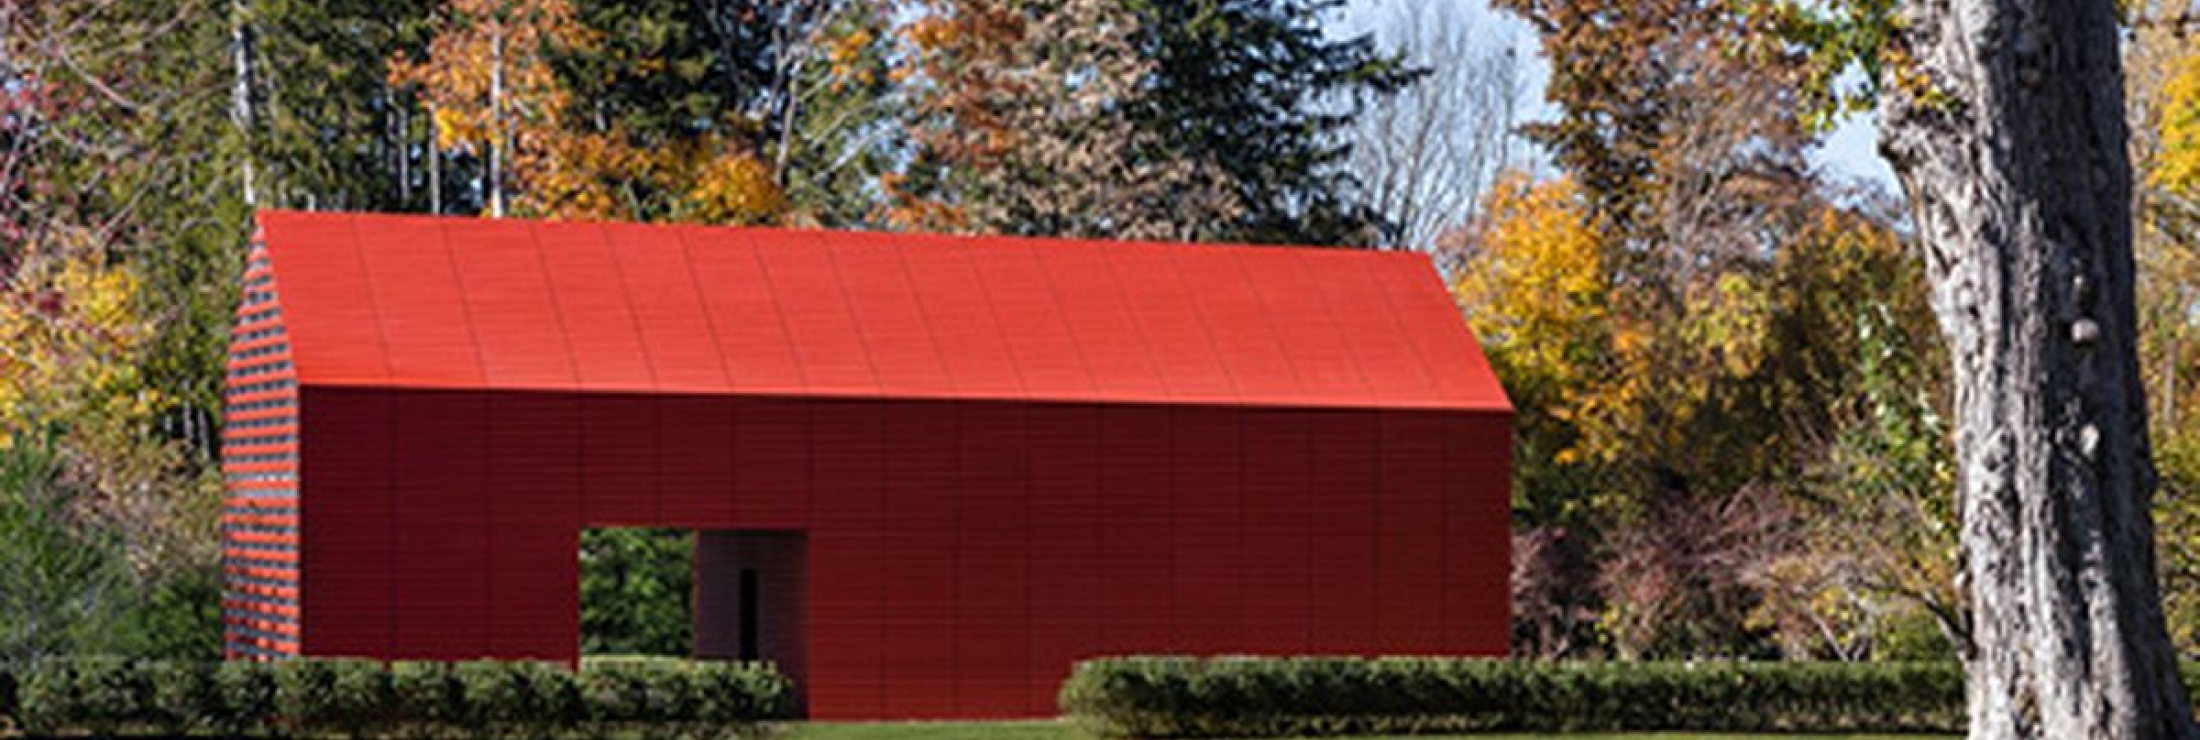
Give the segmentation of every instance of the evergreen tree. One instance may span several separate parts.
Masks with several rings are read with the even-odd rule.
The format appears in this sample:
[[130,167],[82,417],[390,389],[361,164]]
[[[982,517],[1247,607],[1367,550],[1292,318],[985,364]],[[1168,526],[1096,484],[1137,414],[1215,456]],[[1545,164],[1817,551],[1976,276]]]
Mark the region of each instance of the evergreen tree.
[[1343,4],[1342,0],[1122,0],[1142,17],[1148,36],[1141,51],[1156,63],[1149,93],[1132,110],[1139,127],[1170,144],[1155,156],[1212,164],[1227,174],[1243,211],[1234,218],[1199,229],[1204,240],[1335,245],[1377,243],[1380,218],[1370,207],[1350,200],[1350,176],[1341,166],[1350,149],[1340,134],[1364,103],[1412,82],[1418,75],[1377,50],[1368,36],[1332,40],[1322,29],[1323,18]]
[[1364,102],[1410,82],[1415,76],[1362,37],[1340,41],[1326,37],[1319,24],[1339,2],[1292,0],[1202,0],[1184,3],[1137,0],[932,0],[911,28],[912,130],[917,133],[912,165],[890,182],[896,221],[906,226],[1025,233],[1310,244],[1373,244],[1381,221],[1372,210],[1349,199],[1350,176],[1341,165],[1350,148],[1338,133]]

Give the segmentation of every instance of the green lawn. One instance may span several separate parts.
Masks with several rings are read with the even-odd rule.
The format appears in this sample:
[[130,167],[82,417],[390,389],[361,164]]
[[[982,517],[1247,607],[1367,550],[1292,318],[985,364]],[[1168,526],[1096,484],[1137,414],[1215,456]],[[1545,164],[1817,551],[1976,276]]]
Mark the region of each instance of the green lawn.
[[[924,723],[805,724],[798,727],[789,737],[796,740],[1088,740],[1068,724],[1056,722],[1010,722],[970,723],[938,722]],[[1789,735],[1584,734],[1580,735],[1518,735],[1418,736],[1415,740],[1576,740],[1932,740],[1938,736]],[[1377,738],[1333,738],[1332,740],[1381,740]]]

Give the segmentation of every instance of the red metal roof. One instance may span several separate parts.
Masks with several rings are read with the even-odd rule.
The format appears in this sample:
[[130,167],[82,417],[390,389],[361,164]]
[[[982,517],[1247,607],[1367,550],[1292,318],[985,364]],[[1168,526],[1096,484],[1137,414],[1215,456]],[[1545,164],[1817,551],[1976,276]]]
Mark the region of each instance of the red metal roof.
[[733,394],[1510,410],[1503,391],[1426,256],[1361,251],[319,213],[269,211],[259,214],[300,382],[305,385]]

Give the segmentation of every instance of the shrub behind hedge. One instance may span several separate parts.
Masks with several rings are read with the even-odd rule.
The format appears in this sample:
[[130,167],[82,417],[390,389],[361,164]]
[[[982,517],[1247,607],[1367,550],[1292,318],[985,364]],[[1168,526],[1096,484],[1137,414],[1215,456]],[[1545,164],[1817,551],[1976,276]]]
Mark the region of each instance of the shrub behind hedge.
[[1954,663],[1551,663],[1458,659],[1253,659],[1121,658],[1080,663],[1059,696],[1064,713],[1101,737],[1271,737],[1353,734],[1413,734],[1471,732],[1697,731],[1730,732],[1960,732],[1965,719],[1962,669]]
[[597,737],[615,733],[662,737],[712,738],[760,734],[773,722],[794,716],[792,684],[766,665],[668,660],[589,662],[577,673],[555,665],[529,662],[395,663],[340,659],[307,659],[262,663],[166,663],[107,658],[44,660],[23,668],[0,667],[0,729],[14,728],[34,737],[176,736],[208,733],[265,737]]

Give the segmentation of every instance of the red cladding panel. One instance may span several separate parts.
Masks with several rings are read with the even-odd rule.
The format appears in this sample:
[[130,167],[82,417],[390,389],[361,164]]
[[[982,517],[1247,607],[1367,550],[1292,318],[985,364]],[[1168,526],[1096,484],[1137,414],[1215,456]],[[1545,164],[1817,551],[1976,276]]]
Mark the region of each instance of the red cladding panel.
[[972,259],[982,290],[981,296],[991,299],[993,314],[1023,388],[1065,389],[1076,395],[1088,394],[1096,386],[1083,358],[1084,350],[1076,342],[1038,255],[1040,247],[1021,242],[1002,243],[988,259]]
[[1244,637],[1250,653],[1285,655],[1305,652],[1311,607],[1310,590],[1311,543],[1317,531],[1328,523],[1310,519],[1310,501],[1313,493],[1309,413],[1296,410],[1257,410],[1248,412],[1244,425],[1244,504],[1242,526]]
[[1157,401],[1167,398],[1168,389],[1143,339],[1110,264],[1109,252],[1100,247],[1082,244],[1062,244],[1036,250],[1066,327],[1064,336],[1077,348],[1096,389],[1104,378],[1107,387],[1117,389],[1124,398]]
[[640,332],[631,297],[624,293],[618,264],[603,228],[594,224],[552,225],[543,224],[532,230],[553,294],[552,299],[562,314],[560,325],[571,353],[580,390],[634,391],[655,389],[656,383]]
[[283,321],[292,336],[308,337],[309,341],[294,341],[292,352],[298,366],[311,369],[317,378],[369,385],[388,382],[392,376],[382,330],[356,235],[357,226],[350,217],[263,218],[263,228],[272,252],[276,245],[290,246],[295,259],[284,259],[278,275],[285,306]]
[[799,529],[807,526],[811,505],[812,481],[810,408],[805,401],[762,397],[740,399],[734,408],[735,432],[731,441],[738,463],[735,468],[733,511],[735,520],[744,529]]
[[394,583],[391,560],[394,552],[393,482],[388,474],[393,462],[394,394],[372,390],[308,389],[302,401],[311,408],[316,432],[302,437],[302,486],[312,494],[302,498],[302,608],[315,617],[306,636],[305,649],[316,655],[380,656],[392,649]]
[[1309,572],[1312,603],[1308,651],[1317,654],[1369,654],[1375,648],[1377,539],[1381,536],[1377,514],[1379,471],[1376,418],[1362,411],[1317,411],[1311,425],[1312,488],[1307,509],[1317,526],[1309,544],[1312,554]]
[[728,387],[728,377],[708,312],[704,310],[697,279],[689,268],[682,230],[669,231],[633,225],[613,225],[605,227],[624,295],[628,297],[658,391],[693,392],[718,391]]
[[580,400],[582,503],[583,523],[589,526],[650,526],[659,521],[661,427],[658,418],[660,403],[673,403],[651,395],[631,394],[586,394]]
[[1176,443],[1170,449],[1171,523],[1173,568],[1172,652],[1241,652],[1243,605],[1242,581],[1243,517],[1240,484],[1242,460],[1238,410],[1228,407],[1187,407],[1171,409],[1172,434]]
[[1134,319],[1145,352],[1151,357],[1172,399],[1190,402],[1231,402],[1239,400],[1233,382],[1217,353],[1206,322],[1193,307],[1192,288],[1182,277],[1169,250],[1135,250],[1117,253],[1108,265]]
[[888,569],[895,556],[886,539],[886,414],[879,404],[857,401],[818,402],[810,411],[816,489],[809,538],[807,613],[810,675],[804,677],[812,705],[826,705],[840,717],[880,717],[884,711],[883,650],[893,613],[885,604]]
[[1173,609],[1173,544],[1170,455],[1173,441],[1169,408],[1156,406],[1125,406],[1110,409],[1099,418],[1099,443],[1102,457],[1100,522],[1103,560],[1107,565],[1102,591],[1101,638],[1103,649],[1116,654],[1167,652]]
[[1441,601],[1431,596],[1444,590],[1445,469],[1443,460],[1447,439],[1441,416],[1432,413],[1388,410],[1379,414],[1380,435],[1376,588],[1377,632],[1374,647],[1383,653],[1417,655],[1440,652],[1443,631]]
[[756,240],[765,288],[778,296],[803,296],[802,300],[777,302],[807,388],[818,393],[837,395],[869,395],[881,392],[879,377],[869,358],[831,256],[817,235],[799,232],[777,232],[776,238]]
[[922,315],[926,318],[942,359],[959,394],[998,398],[1023,396],[1025,386],[973,261],[973,249],[957,241],[933,237],[911,237],[912,242],[930,244],[930,248],[904,251],[903,262],[912,282],[930,288],[919,296]]
[[728,397],[683,395],[662,398],[657,402],[659,506],[657,526],[703,529],[735,527],[738,523],[734,515],[736,456],[730,448],[734,438],[736,401]]
[[[836,240],[824,245],[847,296],[870,362],[882,377],[895,377],[903,394],[931,397],[954,395],[955,388],[941,355],[941,349],[902,263],[901,251],[883,235],[865,235],[860,239]],[[862,269],[866,265],[883,265],[884,269]]]
[[681,232],[691,267],[702,294],[702,300],[733,390],[760,393],[793,393],[807,386],[789,333],[790,327],[766,277],[756,249],[746,233],[731,230],[687,228]]
[[1022,684],[1027,666],[1030,582],[1027,471],[1023,406],[1018,404],[972,403],[959,410],[960,451],[956,500],[955,590],[957,715],[964,716],[1013,716],[1021,713],[1026,696]]
[[1367,266],[1384,288],[1383,295],[1397,319],[1403,336],[1415,346],[1422,366],[1430,369],[1429,377],[1439,397],[1460,400],[1472,408],[1495,410],[1509,407],[1502,388],[1470,329],[1460,319],[1459,306],[1451,299],[1430,261],[1417,258],[1396,258],[1369,262]]
[[1428,369],[1419,366],[1420,356],[1383,296],[1391,288],[1375,278],[1361,265],[1365,261],[1348,254],[1309,253],[1306,258],[1320,277],[1317,294],[1329,308],[1344,342],[1342,352],[1353,358],[1370,391],[1414,406],[1436,401],[1435,390]]
[[1511,440],[1511,422],[1505,414],[1450,415],[1445,422],[1447,448],[1445,456],[1446,516],[1446,586],[1442,597],[1448,645],[1454,652],[1477,655],[1504,655],[1508,649],[1510,630],[1510,590],[1511,534],[1509,525]]
[[488,418],[484,395],[470,392],[414,392],[395,395],[395,551],[389,565],[393,570],[396,628],[393,648],[398,658],[465,659],[488,654],[489,506],[484,428]]
[[487,220],[449,222],[445,230],[452,245],[450,256],[467,303],[467,314],[487,382],[497,386],[517,388],[571,389],[578,378],[541,253],[531,232],[502,228]]
[[1247,281],[1245,261],[1227,251],[1182,249],[1169,251],[1184,278],[1194,315],[1201,320],[1234,391],[1242,398],[1253,399],[1299,397],[1305,392],[1278,338],[1282,330],[1267,319],[1259,292]]
[[1261,311],[1276,334],[1293,377],[1311,394],[1324,393],[1338,400],[1375,396],[1353,353],[1338,350],[1348,344],[1342,321],[1335,316],[1332,307],[1321,300],[1327,295],[1323,285],[1328,279],[1314,259],[1248,260],[1240,265],[1262,300]]
[[957,662],[955,624],[957,507],[953,505],[960,445],[957,405],[944,402],[909,402],[884,405],[886,437],[884,508],[886,516],[884,542],[892,556],[885,562],[884,614],[891,615],[880,644],[884,717],[909,718],[953,711],[952,679]]
[[1096,431],[1103,408],[1080,405],[1042,405],[1030,407],[1025,420],[1031,472],[1029,494],[1030,641],[1028,655],[1026,712],[1043,715],[1054,712],[1056,691],[1073,662],[1093,655],[1098,646],[1103,574],[1107,564],[1101,553],[1101,459]]
[[490,652],[498,657],[567,660],[577,657],[578,643],[572,619],[579,606],[577,559],[578,534],[581,527],[582,444],[580,395],[556,393],[512,393],[495,395],[488,400],[489,504],[489,604]]
[[470,317],[469,298],[461,288],[444,232],[450,223],[442,219],[394,218],[375,227],[376,241],[358,251],[388,351],[392,377],[418,378],[422,383],[445,387],[481,388],[487,383]]

